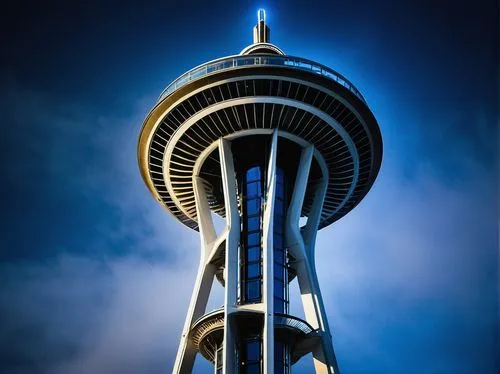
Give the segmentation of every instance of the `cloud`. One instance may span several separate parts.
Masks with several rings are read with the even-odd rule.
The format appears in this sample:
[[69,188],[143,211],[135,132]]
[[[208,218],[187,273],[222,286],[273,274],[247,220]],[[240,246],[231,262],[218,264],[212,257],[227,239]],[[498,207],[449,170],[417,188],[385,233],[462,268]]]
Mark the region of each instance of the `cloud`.
[[44,263],[22,262],[1,265],[3,286],[0,292],[2,321],[0,347],[4,357],[4,369],[8,372],[70,373],[114,373],[161,372],[172,365],[194,277],[194,267],[182,268],[159,262],[149,262],[133,256],[105,261],[100,261],[63,254],[57,258]]

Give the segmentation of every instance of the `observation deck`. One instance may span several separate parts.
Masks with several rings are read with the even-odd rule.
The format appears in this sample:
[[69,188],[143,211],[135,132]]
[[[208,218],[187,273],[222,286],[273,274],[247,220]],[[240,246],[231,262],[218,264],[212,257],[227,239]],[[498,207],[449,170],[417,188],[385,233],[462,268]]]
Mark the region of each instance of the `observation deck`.
[[[382,140],[378,125],[359,90],[347,79],[336,71],[316,62],[302,58],[283,55],[280,49],[273,50],[264,42],[256,51],[268,49],[270,53],[249,54],[225,57],[200,65],[182,75],[167,86],[144,122],[139,141],[138,154],[141,174],[153,196],[176,218],[188,227],[198,230],[192,176],[197,174],[206,181],[211,210],[224,217],[224,200],[220,190],[220,176],[215,175],[219,161],[213,144],[221,137],[233,139],[250,134],[269,134],[277,128],[280,136],[302,144],[313,144],[318,167],[328,175],[328,186],[319,225],[320,229],[341,218],[357,205],[370,189],[379,171],[382,155]],[[312,174],[301,215],[307,217],[310,210],[316,181]]]

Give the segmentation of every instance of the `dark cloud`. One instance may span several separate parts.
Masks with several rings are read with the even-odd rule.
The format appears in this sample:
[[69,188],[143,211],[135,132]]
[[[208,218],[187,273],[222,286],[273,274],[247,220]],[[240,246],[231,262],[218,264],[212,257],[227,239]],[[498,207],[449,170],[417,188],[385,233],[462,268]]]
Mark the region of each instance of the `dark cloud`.
[[26,373],[30,372],[62,374],[79,373],[160,373],[172,365],[183,317],[194,277],[193,266],[181,270],[160,262],[150,263],[134,256],[105,261],[100,261],[62,254],[58,258],[42,263],[19,262],[1,265],[3,286],[0,292],[2,324],[0,328],[0,349],[2,360],[2,371],[10,373]]

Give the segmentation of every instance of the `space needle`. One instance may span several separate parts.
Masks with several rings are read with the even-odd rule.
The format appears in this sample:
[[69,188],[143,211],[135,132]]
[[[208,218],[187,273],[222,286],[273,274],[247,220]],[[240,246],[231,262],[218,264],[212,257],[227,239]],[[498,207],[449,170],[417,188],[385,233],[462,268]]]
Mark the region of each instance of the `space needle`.
[[[152,195],[174,217],[184,225],[199,232],[201,243],[199,267],[173,370],[175,374],[191,374],[197,353],[214,364],[214,373],[287,374],[302,356],[312,353],[316,373],[340,373],[315,268],[315,241],[317,232],[343,217],[359,203],[370,189],[379,171],[382,155],[382,140],[377,122],[360,92],[343,76],[329,67],[304,58],[289,56],[271,41],[264,10],[259,10],[257,23],[253,30],[253,43],[236,55],[221,58],[202,64],[183,74],[166,87],[145,120],[139,137],[138,156],[141,174]],[[298,282],[305,318],[300,318],[289,313],[289,284],[295,277]],[[214,281],[224,286],[224,306],[215,310],[205,310]],[[225,224],[220,233],[215,232],[213,214],[223,217]]]

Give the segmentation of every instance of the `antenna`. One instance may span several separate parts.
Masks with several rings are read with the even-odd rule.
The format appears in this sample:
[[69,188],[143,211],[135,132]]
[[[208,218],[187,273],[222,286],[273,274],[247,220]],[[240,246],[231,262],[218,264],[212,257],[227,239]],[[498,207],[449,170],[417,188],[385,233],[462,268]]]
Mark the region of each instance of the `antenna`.
[[254,28],[254,32],[253,43],[269,43],[270,41],[270,31],[269,27],[268,27],[265,22],[266,14],[265,9],[262,8],[258,9],[257,14],[258,21],[255,27]]
[[265,10],[261,8],[260,10],[259,8],[257,15],[258,13],[258,22],[262,22],[261,21],[265,22]]

